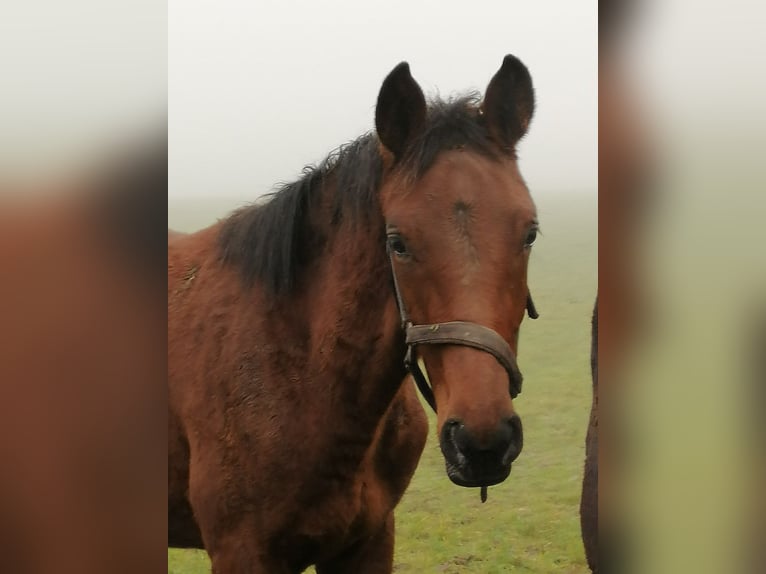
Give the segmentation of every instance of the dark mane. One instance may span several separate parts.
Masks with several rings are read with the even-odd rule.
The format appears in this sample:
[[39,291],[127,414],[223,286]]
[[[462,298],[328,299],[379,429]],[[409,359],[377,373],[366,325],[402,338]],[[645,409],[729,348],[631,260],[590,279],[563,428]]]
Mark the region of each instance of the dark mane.
[[[319,250],[324,239],[317,229],[310,229],[310,219],[321,206],[326,193],[332,193],[332,224],[336,226],[343,220],[357,221],[366,219],[378,208],[377,197],[383,178],[383,161],[379,151],[379,141],[375,133],[368,133],[332,152],[319,166],[306,166],[299,180],[283,185],[270,195],[265,203],[259,202],[235,211],[222,225],[219,242],[223,263],[238,266],[246,286],[261,281],[274,295],[289,292],[300,272]],[[492,141],[478,108],[479,97],[476,93],[445,101],[437,99],[430,102],[425,126],[419,137],[412,141],[394,168],[416,177],[422,176],[434,162],[438,154],[444,150],[464,147],[488,157],[496,157],[501,151]]]
[[382,160],[379,154],[377,137],[369,133],[337,149],[317,166],[306,166],[299,180],[283,185],[267,197],[266,203],[257,203],[237,210],[224,222],[219,238],[223,263],[237,265],[247,286],[261,280],[273,293],[288,292],[292,287],[299,269],[306,264],[322,239],[308,228],[309,215],[319,207],[330,177],[336,182],[333,203],[333,221],[337,224],[345,217],[361,218],[373,209],[382,174]]

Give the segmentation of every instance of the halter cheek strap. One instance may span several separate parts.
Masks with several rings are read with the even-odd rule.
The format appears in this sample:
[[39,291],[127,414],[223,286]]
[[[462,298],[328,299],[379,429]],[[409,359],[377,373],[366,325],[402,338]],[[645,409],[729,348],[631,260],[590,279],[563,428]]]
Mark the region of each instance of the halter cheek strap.
[[[436,413],[436,404],[433,391],[419,365],[415,355],[415,347],[422,344],[437,345],[458,345],[472,347],[493,355],[509,375],[509,393],[513,399],[521,392],[522,377],[512,350],[506,340],[494,330],[474,322],[458,321],[419,325],[414,325],[408,315],[398,283],[394,265],[393,254],[388,249],[396,300],[407,347],[404,362],[406,368],[413,377],[422,395]],[[535,319],[539,317],[530,294],[528,294],[526,308],[530,318]]]

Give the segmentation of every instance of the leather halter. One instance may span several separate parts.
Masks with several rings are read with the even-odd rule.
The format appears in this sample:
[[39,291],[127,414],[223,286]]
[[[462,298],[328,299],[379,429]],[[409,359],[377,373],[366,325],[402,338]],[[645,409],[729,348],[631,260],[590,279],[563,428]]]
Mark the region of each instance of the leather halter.
[[[393,281],[396,301],[407,346],[404,362],[406,368],[412,376],[425,400],[435,412],[437,411],[433,391],[419,365],[414,350],[417,345],[427,344],[434,345],[448,344],[472,347],[489,353],[494,356],[507,372],[510,380],[509,391],[513,399],[521,392],[522,376],[518,368],[515,356],[507,341],[494,330],[476,323],[464,321],[453,321],[440,323],[417,325],[413,324],[406,309],[398,283],[391,249],[387,246]],[[529,317],[534,320],[539,316],[528,292],[526,307]]]

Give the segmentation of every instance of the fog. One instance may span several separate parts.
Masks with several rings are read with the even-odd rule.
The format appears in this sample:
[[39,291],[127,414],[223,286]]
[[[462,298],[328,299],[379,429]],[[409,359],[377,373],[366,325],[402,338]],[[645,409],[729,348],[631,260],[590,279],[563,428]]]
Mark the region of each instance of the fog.
[[169,1],[168,71],[169,109],[169,196],[174,199],[211,197],[252,199],[269,191],[275,183],[296,179],[304,165],[320,161],[333,149],[373,128],[374,106],[383,77],[400,61],[409,61],[413,75],[428,96],[478,90],[482,92],[508,52],[518,56],[531,70],[537,96],[537,110],[528,135],[519,146],[520,166],[533,195],[552,192],[597,193],[597,2],[450,2],[395,0],[380,2],[279,2],[275,1],[214,3],[197,0]]

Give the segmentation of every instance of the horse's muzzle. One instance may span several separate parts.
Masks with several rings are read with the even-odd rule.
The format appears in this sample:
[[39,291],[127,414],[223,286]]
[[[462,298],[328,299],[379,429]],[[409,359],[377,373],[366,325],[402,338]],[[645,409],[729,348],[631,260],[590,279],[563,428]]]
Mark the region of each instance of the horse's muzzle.
[[512,463],[520,454],[523,443],[523,436],[520,418],[515,415],[508,419],[501,421],[494,433],[480,441],[471,433],[461,421],[452,418],[444,423],[440,437],[440,446],[445,459],[447,475],[456,485],[468,487],[491,486],[504,481],[510,473]]

